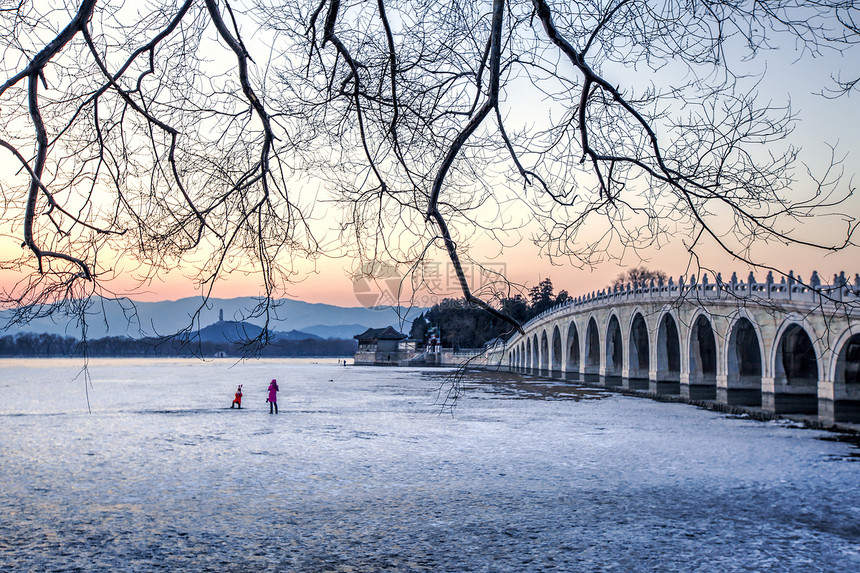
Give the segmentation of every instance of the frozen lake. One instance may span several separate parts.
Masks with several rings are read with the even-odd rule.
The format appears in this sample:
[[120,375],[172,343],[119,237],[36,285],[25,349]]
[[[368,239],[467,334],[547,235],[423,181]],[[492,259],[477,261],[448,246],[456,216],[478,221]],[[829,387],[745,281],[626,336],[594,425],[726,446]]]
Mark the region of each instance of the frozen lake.
[[[342,366],[330,361],[267,360],[235,365],[232,361],[156,360],[92,360],[89,415],[86,390],[76,360],[3,360],[0,371],[0,571],[296,571],[300,572],[451,571],[564,571],[860,571],[860,450],[836,435],[776,422],[759,422],[698,409],[503,374],[470,374],[466,393],[452,413],[441,413],[437,399],[446,371]],[[269,415],[264,393],[272,377],[280,382],[279,415]],[[246,386],[243,410],[228,408],[238,382]]]

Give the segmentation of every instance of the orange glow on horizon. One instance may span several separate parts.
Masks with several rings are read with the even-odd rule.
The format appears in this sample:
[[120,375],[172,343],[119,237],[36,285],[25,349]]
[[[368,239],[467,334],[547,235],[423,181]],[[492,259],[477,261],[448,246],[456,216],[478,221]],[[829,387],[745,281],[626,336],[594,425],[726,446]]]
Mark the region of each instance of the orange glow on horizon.
[[[638,258],[623,261],[623,267],[611,259],[591,269],[579,269],[571,265],[554,265],[540,257],[533,246],[521,245],[504,256],[493,259],[493,264],[503,264],[509,280],[522,288],[523,295],[545,278],[551,278],[556,293],[566,290],[573,298],[604,288],[629,268],[641,266],[664,271],[677,281],[680,275],[708,273],[711,283],[715,280],[714,271],[722,273],[723,280],[728,281],[734,271],[740,280],[745,282],[751,269],[722,252],[711,250],[708,256],[700,255],[701,269],[684,248],[679,240],[662,249],[652,251],[644,262]],[[285,292],[277,293],[276,297],[347,307],[362,306],[364,299],[357,297],[357,288],[345,268],[345,261],[339,260],[319,265],[318,271],[309,273],[301,280],[286,287]],[[829,284],[835,274],[844,271],[851,284],[860,268],[853,253],[849,251],[822,256],[821,251],[791,247],[770,247],[762,262],[799,276],[808,281],[813,270],[817,270],[822,283]],[[111,293],[143,302],[150,302],[202,296],[201,288],[177,271],[142,285],[121,274],[104,285]],[[257,297],[263,294],[257,275],[234,273],[217,282],[210,296],[217,298]],[[461,297],[452,279],[432,294],[419,293],[415,300],[415,306],[429,306],[445,297]],[[7,291],[24,277],[20,272],[0,271],[0,288]],[[757,281],[764,281],[768,271],[761,269],[752,269]],[[407,306],[410,302],[408,296],[403,296],[400,303]],[[378,280],[371,288],[385,288]],[[472,287],[477,290],[477,280],[473,280]],[[438,264],[444,268],[447,260]]]

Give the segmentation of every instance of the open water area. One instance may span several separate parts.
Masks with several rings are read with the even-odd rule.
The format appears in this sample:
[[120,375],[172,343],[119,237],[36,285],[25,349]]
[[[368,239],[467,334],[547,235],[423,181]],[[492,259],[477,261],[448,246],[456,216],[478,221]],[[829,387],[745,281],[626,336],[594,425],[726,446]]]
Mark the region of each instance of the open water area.
[[[469,373],[462,381],[465,392],[452,411],[442,408],[449,370],[341,366],[332,361],[261,360],[253,361],[91,360],[90,383],[79,377],[80,360],[3,360],[0,370],[0,571],[262,571],[331,572],[756,571],[860,572],[860,451],[848,437],[780,421],[763,422],[694,408],[502,373]],[[272,377],[280,382],[279,414],[270,416],[265,391]],[[228,408],[239,382],[246,390],[242,411]]]

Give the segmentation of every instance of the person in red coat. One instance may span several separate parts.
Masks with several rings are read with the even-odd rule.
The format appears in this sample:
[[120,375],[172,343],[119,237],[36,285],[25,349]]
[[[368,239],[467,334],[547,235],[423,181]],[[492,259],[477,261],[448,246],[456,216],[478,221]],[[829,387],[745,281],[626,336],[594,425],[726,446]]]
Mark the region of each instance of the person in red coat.
[[238,406],[239,409],[241,409],[241,401],[243,393],[242,392],[242,386],[241,383],[238,387],[237,391],[236,391],[234,399],[231,405],[231,410],[234,406]]

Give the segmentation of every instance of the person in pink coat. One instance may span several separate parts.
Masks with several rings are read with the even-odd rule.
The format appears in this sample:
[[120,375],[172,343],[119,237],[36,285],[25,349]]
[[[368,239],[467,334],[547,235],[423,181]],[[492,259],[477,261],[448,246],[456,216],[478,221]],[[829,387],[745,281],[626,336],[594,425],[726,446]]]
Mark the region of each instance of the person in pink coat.
[[270,405],[270,414],[275,413],[273,414],[278,414],[277,399],[277,392],[280,390],[275,379],[273,379],[270,384],[268,388],[268,397],[267,401]]

